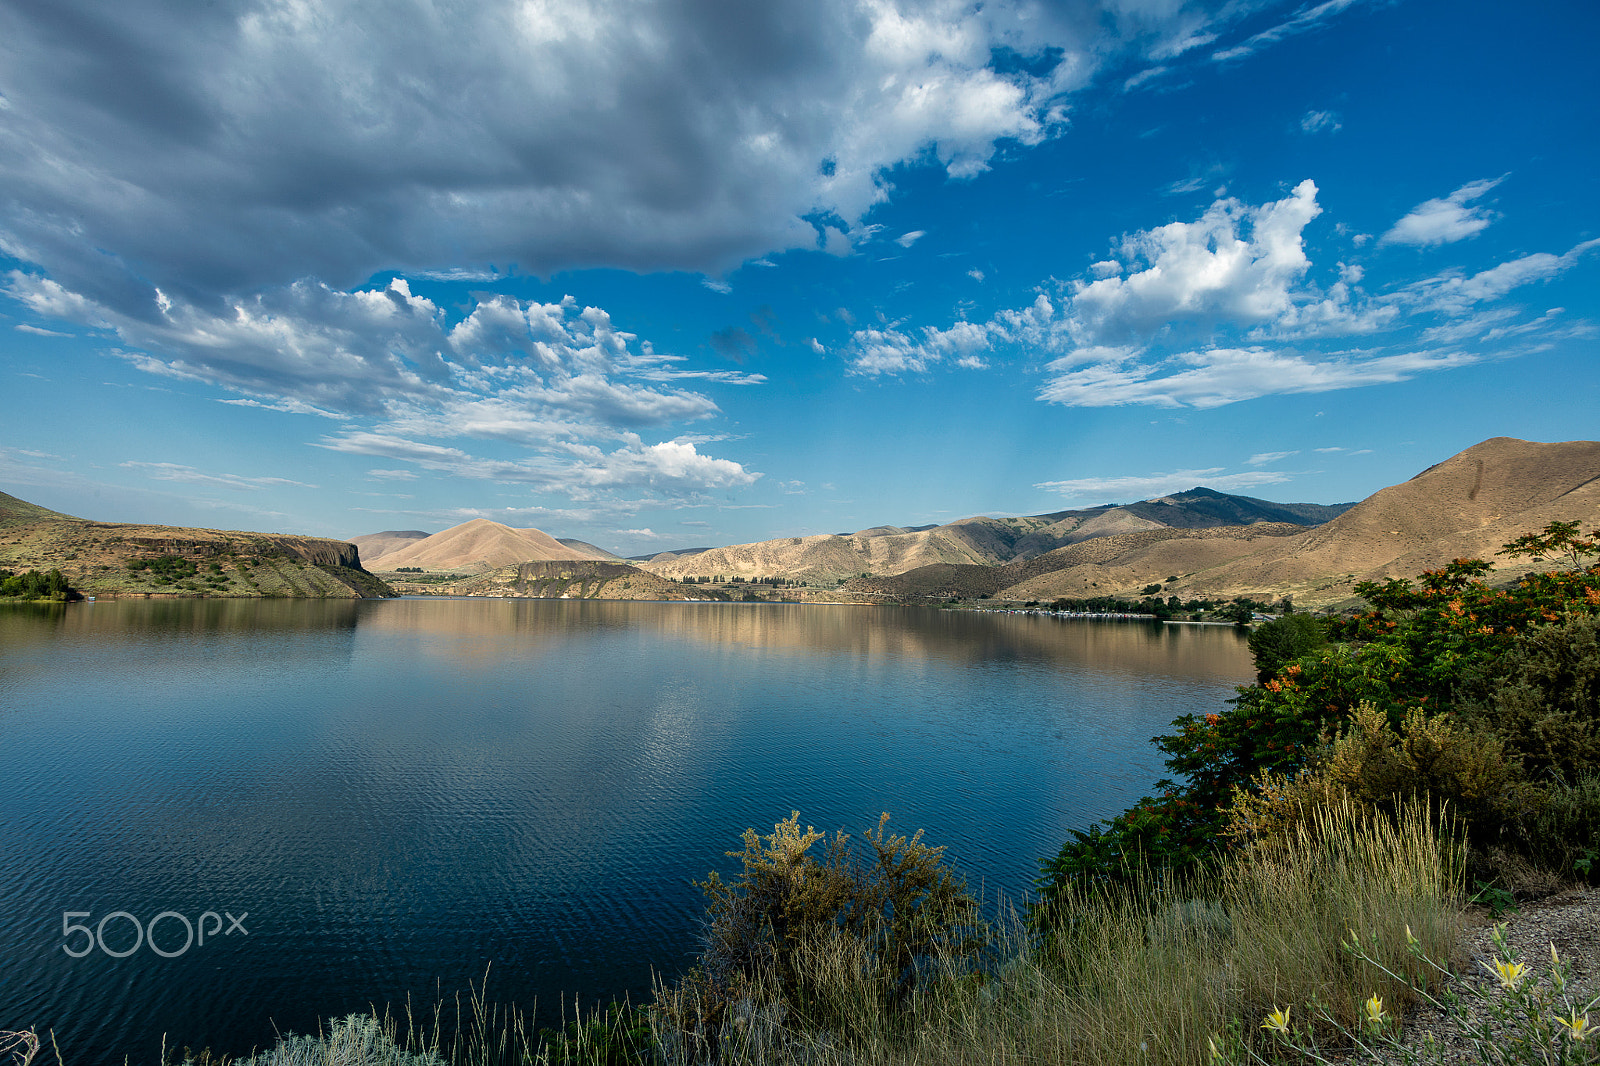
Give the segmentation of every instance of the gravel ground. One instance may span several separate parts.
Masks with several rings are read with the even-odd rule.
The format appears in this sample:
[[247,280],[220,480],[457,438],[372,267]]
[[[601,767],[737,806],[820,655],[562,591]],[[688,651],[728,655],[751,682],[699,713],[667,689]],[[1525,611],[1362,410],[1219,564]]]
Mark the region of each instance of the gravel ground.
[[[1600,890],[1583,888],[1567,890],[1547,898],[1518,905],[1520,910],[1505,917],[1506,941],[1519,959],[1528,965],[1532,977],[1547,979],[1552,943],[1563,960],[1570,960],[1568,992],[1573,1003],[1580,1007],[1600,992]],[[1486,911],[1479,911],[1463,937],[1461,962],[1457,969],[1461,1004],[1471,1016],[1482,1018],[1481,1002],[1466,992],[1470,986],[1489,988],[1497,981],[1484,967],[1498,957],[1491,940],[1494,926]],[[1429,1032],[1444,1048],[1443,1062],[1454,1063],[1483,1062],[1461,1035],[1458,1021],[1424,1005],[1407,1016],[1402,1039],[1409,1047],[1420,1047]],[[1591,1013],[1590,1021],[1600,1025],[1600,1016]],[[1600,1033],[1590,1041],[1600,1043]],[[1385,1063],[1399,1060],[1384,1058]]]

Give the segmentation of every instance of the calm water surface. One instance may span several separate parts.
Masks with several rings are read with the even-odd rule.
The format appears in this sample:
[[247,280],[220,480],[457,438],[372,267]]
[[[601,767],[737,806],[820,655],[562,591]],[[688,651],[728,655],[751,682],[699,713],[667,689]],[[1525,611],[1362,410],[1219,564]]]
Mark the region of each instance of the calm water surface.
[[[553,1011],[562,992],[588,1001],[648,992],[652,971],[675,975],[691,962],[702,900],[691,882],[720,867],[748,825],[765,831],[795,808],[816,827],[860,832],[888,810],[898,831],[921,829],[987,896],[1016,898],[1070,830],[1123,809],[1162,774],[1149,740],[1179,713],[1215,708],[1251,675],[1248,653],[1235,630],[859,607],[460,600],[342,601],[134,601],[0,610],[0,986],[0,1028],[51,1027],[72,1066],[156,1063],[161,1042],[239,1053],[376,1002],[431,1004],[489,976],[490,998]],[[111,917],[87,956],[85,934],[63,937],[63,912],[92,927],[117,910],[145,923],[162,912],[243,916],[243,928],[187,947],[182,921],[164,917],[153,941],[137,948],[131,921]]]

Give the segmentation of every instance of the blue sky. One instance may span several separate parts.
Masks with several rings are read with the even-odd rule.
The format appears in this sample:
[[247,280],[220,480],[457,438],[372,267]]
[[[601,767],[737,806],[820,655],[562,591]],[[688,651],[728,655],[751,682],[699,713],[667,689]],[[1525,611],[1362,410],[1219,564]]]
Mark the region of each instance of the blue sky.
[[488,517],[628,553],[1129,501],[1198,485],[1285,501],[1354,501],[1492,435],[1563,441],[1597,436],[1600,237],[1599,7],[1591,3],[1274,2],[914,3],[893,0],[396,2],[0,3],[0,490],[84,517],[347,536]]

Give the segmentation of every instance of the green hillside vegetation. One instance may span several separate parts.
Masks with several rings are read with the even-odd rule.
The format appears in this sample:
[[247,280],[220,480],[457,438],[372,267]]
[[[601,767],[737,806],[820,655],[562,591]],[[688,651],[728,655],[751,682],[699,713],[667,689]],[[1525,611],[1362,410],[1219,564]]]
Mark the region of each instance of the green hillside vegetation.
[[27,600],[38,600],[65,601],[74,597],[75,593],[59,570],[52,570],[47,573],[31,570],[23,574],[16,574],[9,570],[0,569],[0,598]]

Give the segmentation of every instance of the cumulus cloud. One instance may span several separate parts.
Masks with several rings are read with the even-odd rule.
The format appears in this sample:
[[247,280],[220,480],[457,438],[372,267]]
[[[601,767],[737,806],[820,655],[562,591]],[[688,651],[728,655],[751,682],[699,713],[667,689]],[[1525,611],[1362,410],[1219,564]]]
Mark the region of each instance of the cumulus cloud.
[[[386,270],[445,280],[484,280],[597,266],[695,271],[712,277],[772,251],[845,247],[870,211],[892,193],[884,173],[905,162],[933,162],[958,181],[986,170],[1002,144],[1036,144],[1064,126],[1069,97],[1104,72],[1168,61],[1213,40],[1251,12],[1252,5],[1209,0],[1156,4],[1087,0],[1042,4],[1035,0],[782,0],[741,6],[735,19],[721,5],[648,0],[621,6],[599,0],[492,0],[464,5],[415,0],[379,12],[363,0],[329,0],[313,5],[251,0],[198,6],[178,0],[126,0],[111,10],[79,0],[11,6],[0,15],[0,65],[7,73],[0,129],[0,248],[96,303],[133,316],[146,313],[156,288],[201,304],[317,277],[339,291]],[[1319,21],[1335,5],[1325,4],[1294,21]]]
[[1475,235],[1490,225],[1496,216],[1485,207],[1468,205],[1486,194],[1502,181],[1502,177],[1471,182],[1444,198],[1425,201],[1401,219],[1379,239],[1381,244],[1401,244],[1417,246],[1432,246],[1455,242]]
[[[761,384],[762,375],[688,368],[685,357],[663,352],[614,324],[608,312],[567,298],[555,304],[486,294],[452,325],[444,311],[397,277],[382,288],[339,292],[319,283],[299,282],[251,297],[225,299],[215,310],[161,293],[155,313],[141,319],[86,299],[49,278],[14,270],[5,291],[40,315],[74,316],[114,333],[129,346],[116,353],[147,372],[211,384],[244,396],[222,401],[369,424],[333,438],[370,446],[363,454],[388,455],[464,476],[511,480],[555,490],[592,493],[599,487],[638,484],[672,492],[699,492],[754,480],[736,463],[683,451],[675,444],[643,445],[636,431],[713,417],[719,409],[710,396],[681,386],[686,381],[739,385]],[[525,462],[485,463],[454,447],[425,443],[456,438],[505,441],[532,448],[536,454]],[[632,443],[618,452],[574,464],[572,451],[619,439]],[[152,475],[183,481],[180,471]]]
[[1056,493],[1070,500],[1089,500],[1122,503],[1143,500],[1203,486],[1220,491],[1234,492],[1289,480],[1289,475],[1264,470],[1223,475],[1223,467],[1201,468],[1136,476],[1085,478],[1038,483],[1034,488]]
[[[1104,59],[1148,40],[1150,24],[1096,29],[1075,12],[1039,17],[1033,5],[789,0],[745,6],[733,20],[720,7],[653,0],[621,7],[596,0],[442,5],[419,0],[375,17],[369,4],[346,0],[307,6],[252,0],[196,8],[178,0],[130,0],[111,12],[67,2],[9,9],[0,26],[9,101],[0,130],[0,245],[74,291],[128,313],[149,300],[149,283],[168,292],[243,293],[312,276],[343,289],[384,268],[455,279],[498,277],[503,263],[535,275],[595,265],[717,273],[769,251],[819,246],[808,216],[821,209],[853,226],[887,194],[880,173],[905,160],[933,158],[955,179],[984,171],[1000,141],[1039,142],[1057,122],[1054,101],[1085,82]],[[1001,43],[1031,57],[1060,48],[1060,62],[1001,72],[991,61]]]
[[[1315,183],[1306,179],[1282,199],[1257,205],[1220,197],[1199,218],[1126,234],[1113,244],[1113,257],[1094,262],[1082,278],[1042,285],[1032,305],[999,311],[988,322],[959,322],[947,330],[903,324],[854,332],[850,348],[850,372],[869,375],[924,372],[944,362],[967,366],[1006,345],[1042,362],[1046,381],[1036,394],[1044,401],[1069,406],[1152,405],[1166,407],[1214,407],[1274,394],[1319,392],[1396,382],[1478,361],[1484,354],[1460,348],[1466,340],[1492,341],[1533,333],[1555,337],[1559,308],[1528,321],[1517,307],[1480,308],[1524,285],[1558,276],[1600,245],[1600,239],[1582,242],[1563,254],[1534,253],[1473,274],[1446,273],[1372,296],[1362,287],[1366,271],[1360,263],[1336,262],[1331,284],[1315,284],[1303,232],[1321,213]],[[1390,332],[1415,326],[1407,344],[1321,352],[1328,340]]]

